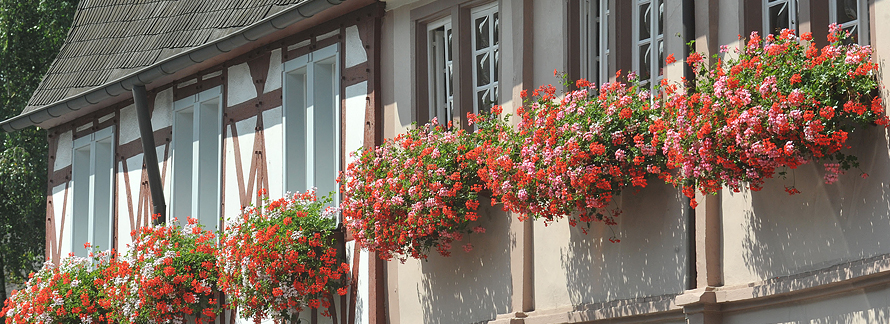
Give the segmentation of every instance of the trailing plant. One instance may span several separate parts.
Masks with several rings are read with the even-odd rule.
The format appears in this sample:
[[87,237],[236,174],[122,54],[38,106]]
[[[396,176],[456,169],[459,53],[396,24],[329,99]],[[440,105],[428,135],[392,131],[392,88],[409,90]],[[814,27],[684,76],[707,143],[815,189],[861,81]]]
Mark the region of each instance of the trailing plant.
[[[657,135],[666,126],[659,113],[660,99],[652,96],[647,86],[638,84],[635,74],[630,74],[627,83],[613,82],[597,86],[582,79],[575,83],[577,89],[558,96],[554,87],[549,85],[534,91],[517,113],[521,118],[517,133],[505,136],[497,143],[485,147],[486,167],[480,173],[493,193],[501,199],[506,209],[549,222],[569,216],[569,223],[574,227],[579,221],[588,225],[582,228],[585,233],[591,222],[601,221],[611,225],[621,210],[610,206],[613,198],[629,187],[645,187],[650,176],[666,177],[665,159],[659,150],[661,144]],[[527,97],[524,90],[521,97]]]
[[[871,124],[887,127],[888,120],[876,91],[878,85],[875,76],[877,65],[871,61],[872,47],[845,43],[850,34],[833,23],[829,36],[830,45],[817,49],[809,32],[799,37],[791,30],[783,30],[779,36],[769,35],[764,40],[754,31],[745,46],[725,61],[715,57],[716,64],[708,65],[701,54],[692,54],[687,60],[696,72],[694,92],[672,94],[665,107],[665,120],[670,122],[663,135],[669,166],[679,168],[679,176],[675,182],[693,202],[695,187],[704,193],[713,193],[725,186],[737,191],[746,186],[756,191],[761,188],[765,180],[786,168],[793,169],[810,161],[823,163],[826,171],[825,183],[833,183],[844,170],[859,167],[856,157],[844,151],[849,133]],[[785,188],[791,194],[798,192],[794,186]]]
[[199,323],[213,321],[222,308],[218,300],[216,256],[217,252],[215,233],[203,229],[195,218],[189,218],[185,226],[179,226],[177,221],[152,227],[147,226],[140,229],[131,249],[127,255],[128,264],[119,266],[124,274],[120,285],[109,289],[115,291],[123,301],[119,308],[118,322],[129,322],[180,323],[187,319],[194,318]]
[[59,267],[50,261],[45,262],[39,271],[31,274],[23,289],[12,293],[10,298],[6,300],[2,312],[5,316],[7,324],[20,323],[77,323],[110,322],[110,300],[101,288],[107,279],[102,274],[114,260],[110,252],[96,253],[90,252],[90,258],[70,256],[64,259]]
[[[484,190],[484,185],[477,172],[481,168],[477,159],[479,145],[486,140],[480,133],[473,133],[440,124],[434,119],[431,123],[416,127],[392,140],[387,140],[380,146],[370,150],[361,149],[353,153],[357,159],[348,166],[346,171],[339,179],[345,197],[341,206],[349,227],[358,243],[386,259],[411,257],[425,259],[432,248],[444,256],[450,255],[453,242],[462,241],[463,235],[474,233],[484,233],[485,229],[477,224],[480,193]],[[470,243],[463,245],[465,251],[473,249]],[[499,114],[500,108],[496,106],[491,109]],[[470,115],[470,121],[475,120],[476,116]]]
[[227,225],[221,240],[222,246],[218,261],[220,271],[220,286],[243,316],[254,318],[257,323],[269,315],[278,320],[296,322],[300,312],[306,307],[322,310],[323,316],[330,316],[329,310],[332,306],[332,294],[346,295],[349,282],[349,265],[343,261],[335,246],[335,209],[325,207],[333,201],[330,196],[317,199],[315,191],[298,193],[276,200],[271,200],[262,192],[264,205],[246,208],[233,224]]

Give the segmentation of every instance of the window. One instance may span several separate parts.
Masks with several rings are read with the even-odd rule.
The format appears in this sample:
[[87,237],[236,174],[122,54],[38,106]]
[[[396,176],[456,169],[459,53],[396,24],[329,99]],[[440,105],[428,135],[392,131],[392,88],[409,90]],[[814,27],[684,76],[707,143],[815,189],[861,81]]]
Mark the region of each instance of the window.
[[[320,197],[337,191],[336,179],[340,168],[340,138],[339,55],[336,44],[286,62],[284,68],[284,106],[283,117],[285,154],[284,155],[284,189],[291,192],[302,192],[315,187]],[[335,194],[333,205],[339,204],[339,196]]]
[[867,21],[868,17],[866,0],[831,0],[829,6],[829,14],[831,22],[840,24],[843,29],[850,32],[852,37],[852,41],[862,45],[867,45],[869,42],[868,25]]
[[611,10],[609,4],[610,0],[580,0],[580,37],[581,41],[580,54],[581,56],[580,61],[581,77],[598,84],[608,82],[610,76],[609,69],[609,56],[610,52],[609,43],[609,20]]
[[499,24],[497,3],[492,3],[472,10],[471,15],[472,39],[471,39],[474,63],[473,74],[474,114],[483,111],[487,111],[498,102],[499,46]]
[[217,87],[178,101],[174,103],[173,138],[172,142],[173,160],[171,213],[169,219],[176,217],[181,224],[185,222],[187,217],[197,218],[206,229],[215,231],[218,227],[220,211],[220,196],[222,123],[221,88]]
[[644,84],[649,83],[651,87],[658,83],[663,76],[664,62],[663,19],[664,7],[663,0],[637,0],[634,9],[634,20],[633,24],[635,47],[633,53],[634,70],[638,72],[640,82]]
[[430,119],[436,118],[440,124],[447,124],[447,121],[452,121],[454,117],[453,62],[452,42],[453,38],[453,32],[450,17],[428,24],[428,47],[427,51],[428,55],[429,68],[428,75],[430,79],[429,86],[429,113]]
[[72,249],[76,256],[87,257],[89,252],[83,245],[88,242],[104,250],[113,248],[113,234],[112,191],[114,168],[113,132],[111,128],[107,128],[89,135],[74,140],[72,174],[73,186]]
[[763,25],[764,35],[769,34],[779,35],[782,29],[790,29],[797,30],[798,8],[798,0],[763,0]]

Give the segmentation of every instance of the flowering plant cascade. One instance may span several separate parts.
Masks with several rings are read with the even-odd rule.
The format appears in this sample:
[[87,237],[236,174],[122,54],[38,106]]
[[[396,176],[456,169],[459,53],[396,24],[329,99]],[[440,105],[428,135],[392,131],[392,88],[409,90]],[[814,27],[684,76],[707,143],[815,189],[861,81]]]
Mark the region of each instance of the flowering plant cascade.
[[[347,227],[351,229],[358,243],[386,259],[401,257],[426,258],[430,249],[434,248],[442,255],[449,256],[453,242],[461,240],[465,234],[485,232],[484,228],[475,224],[478,218],[479,197],[484,185],[477,172],[481,166],[477,160],[479,143],[486,140],[480,135],[441,125],[435,119],[430,123],[416,127],[405,134],[401,134],[372,150],[359,150],[353,153],[358,159],[348,165],[346,172],[339,179],[345,197],[341,206],[347,219]],[[462,247],[468,252],[473,247],[468,243]],[[496,106],[492,110],[498,112],[500,108]]]
[[582,79],[576,82],[578,90],[570,91],[561,98],[556,97],[556,89],[552,86],[544,86],[533,92],[532,97],[518,112],[521,118],[518,128],[518,136],[513,137],[513,144],[503,140],[499,144],[486,147],[487,167],[480,173],[495,195],[501,197],[506,209],[549,222],[578,213],[568,221],[573,227],[580,221],[589,224],[595,220],[615,225],[615,216],[621,212],[617,209],[607,210],[613,197],[627,187],[646,187],[648,175],[663,177],[669,176],[665,171],[665,158],[658,149],[661,145],[657,134],[666,127],[659,114],[660,98],[653,98],[646,86],[639,85],[632,73],[628,83],[606,83],[598,87]]
[[179,226],[177,221],[152,227],[146,226],[138,232],[132,248],[127,255],[130,264],[119,265],[118,269],[127,269],[128,273],[121,286],[112,287],[108,290],[122,298],[120,322],[180,323],[189,318],[195,318],[198,323],[213,322],[222,307],[218,302],[217,288],[218,272],[216,266],[217,247],[215,233],[203,229],[195,218],[188,218],[186,226]]
[[47,261],[39,271],[31,274],[23,290],[12,292],[10,298],[6,300],[2,313],[6,318],[6,324],[31,323],[75,323],[110,322],[110,299],[101,288],[107,279],[100,274],[113,262],[112,253],[108,252],[97,253],[91,252],[91,258],[70,256],[64,259],[58,267],[51,261]]
[[264,317],[270,315],[277,320],[295,321],[305,305],[311,308],[327,308],[321,313],[325,316],[331,316],[328,310],[332,304],[332,291],[342,296],[347,293],[349,265],[342,261],[335,246],[333,231],[336,226],[333,208],[325,208],[332,200],[329,196],[317,199],[315,192],[298,193],[271,202],[262,190],[264,206],[246,208],[234,223],[227,226],[221,241],[223,245],[218,261],[220,269],[220,286],[243,316],[253,317],[258,324]]
[[[860,127],[874,123],[885,127],[889,124],[880,99],[873,91],[878,88],[875,76],[877,65],[871,62],[872,49],[868,46],[843,45],[849,34],[833,23],[828,37],[831,44],[819,50],[812,42],[812,34],[806,33],[798,38],[792,30],[783,30],[779,36],[768,35],[764,41],[756,32],[752,33],[745,48],[736,51],[738,57],[707,66],[701,54],[692,54],[687,60],[697,73],[695,93],[672,95],[665,108],[666,120],[672,122],[664,133],[665,146],[670,166],[679,168],[678,185],[682,186],[685,195],[693,199],[696,186],[704,193],[713,193],[725,186],[737,191],[746,184],[755,191],[761,188],[765,179],[773,177],[779,167],[794,168],[810,161],[827,161],[825,183],[834,183],[839,172],[857,166],[856,157],[842,152],[849,133]],[[793,187],[785,187],[789,194],[799,192]]]

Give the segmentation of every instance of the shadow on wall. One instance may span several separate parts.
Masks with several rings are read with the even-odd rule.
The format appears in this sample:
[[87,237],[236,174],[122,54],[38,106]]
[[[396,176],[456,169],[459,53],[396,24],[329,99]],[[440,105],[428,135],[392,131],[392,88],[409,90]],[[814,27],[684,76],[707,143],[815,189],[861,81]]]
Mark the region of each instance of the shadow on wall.
[[[567,293],[572,306],[577,310],[589,308],[585,305],[642,297],[650,297],[681,294],[687,286],[687,243],[685,204],[678,191],[656,179],[649,179],[650,185],[636,193],[628,192],[616,198],[624,213],[616,219],[619,224],[613,228],[621,242],[617,243],[608,242],[613,233],[609,227],[601,223],[593,223],[589,234],[585,234],[577,227],[569,228],[570,236],[566,245],[560,248],[560,262],[565,275]],[[651,312],[648,306],[642,309],[640,304],[631,303],[622,307],[625,313],[616,315],[626,316]],[[653,303],[665,308],[660,310],[667,310],[670,304],[669,300],[664,303]],[[566,220],[549,226],[570,226]],[[544,237],[536,237],[536,241],[548,239]]]
[[[492,207],[486,198],[480,201],[480,225],[486,228],[486,233],[465,235],[462,242],[454,242],[451,257],[443,257],[434,251],[426,261],[421,261],[422,269],[422,279],[417,288],[418,297],[423,308],[424,323],[471,323],[486,322],[495,318],[497,314],[505,314],[509,312],[512,301],[512,278],[510,268],[510,251],[516,246],[516,239],[510,231],[511,216],[500,210],[500,204]],[[464,252],[462,245],[470,242],[474,247],[470,253]]]
[[[844,262],[872,257],[890,252],[890,185],[890,160],[884,130],[878,127],[868,127],[852,133],[847,143],[854,148],[848,151],[859,157],[861,172],[858,168],[849,170],[834,184],[825,184],[823,178],[825,174],[823,166],[811,163],[789,171],[785,179],[767,179],[763,191],[750,193],[751,209],[746,212],[743,218],[742,230],[747,230],[742,239],[740,256],[748,270],[762,280],[825,268]],[[795,185],[802,193],[791,196],[784,192],[784,187]],[[740,257],[727,251],[726,258]],[[862,171],[870,175],[866,178],[859,177]]]
[[890,324],[890,288],[884,286],[861,289],[851,293],[813,300],[783,304],[779,307],[767,308],[753,308],[742,311],[724,313],[723,324],[774,323],[840,324],[869,323]]

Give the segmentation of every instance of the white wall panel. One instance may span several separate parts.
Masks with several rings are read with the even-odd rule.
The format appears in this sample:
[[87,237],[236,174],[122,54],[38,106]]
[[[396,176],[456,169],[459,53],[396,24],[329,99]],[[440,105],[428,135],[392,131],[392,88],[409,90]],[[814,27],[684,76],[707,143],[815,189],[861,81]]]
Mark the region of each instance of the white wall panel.
[[73,147],[72,131],[67,131],[60,134],[58,138],[58,143],[57,150],[55,153],[54,167],[54,171],[59,170],[70,165],[72,161],[71,158]]
[[346,27],[346,50],[345,52],[346,68],[352,67],[367,61],[367,54],[359,36],[358,28],[355,26]]
[[119,144],[125,144],[131,142],[141,137],[138,123],[138,119],[135,107],[135,105],[130,105],[120,110],[120,120],[119,135],[120,135]]
[[233,106],[257,97],[256,88],[253,82],[249,67],[247,63],[242,63],[228,68],[228,85],[226,89],[227,97],[227,106]]
[[269,191],[270,198],[276,199],[284,196],[283,185],[284,174],[283,173],[283,143],[278,139],[282,138],[282,107],[277,107],[272,109],[264,111],[263,115],[265,146],[266,169],[268,173]]
[[[155,97],[154,108],[152,112],[151,121],[153,130],[156,131],[172,125],[173,90],[173,88],[169,88],[157,93]],[[159,159],[163,157],[159,155]]]
[[264,94],[275,90],[281,88],[282,68],[282,62],[281,49],[276,49],[271,52],[269,70],[265,81],[264,88]]
[[[68,253],[73,251],[71,244],[71,225],[70,219],[66,220],[63,219],[68,218],[71,213],[72,206],[72,190],[69,188],[66,199],[65,183],[52,188],[52,192],[55,230],[56,239],[55,244],[58,246],[61,241],[60,255],[62,258],[67,257]],[[65,205],[67,199],[67,207]]]
[[352,152],[362,147],[363,145],[365,126],[364,128],[366,106],[367,90],[367,81],[346,87],[345,114],[344,118],[345,138],[346,160],[349,164],[353,159],[348,155]]

